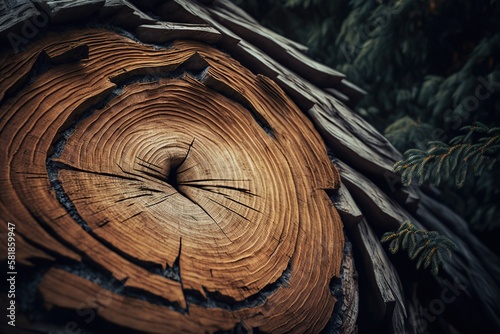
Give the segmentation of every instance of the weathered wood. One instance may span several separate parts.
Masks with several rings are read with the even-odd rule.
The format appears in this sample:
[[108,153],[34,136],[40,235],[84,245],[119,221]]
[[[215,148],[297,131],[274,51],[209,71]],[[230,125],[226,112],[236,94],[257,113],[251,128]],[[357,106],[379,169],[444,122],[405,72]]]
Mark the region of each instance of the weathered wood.
[[[298,332],[354,332],[358,329],[382,332],[420,332],[413,320],[423,317],[420,307],[438,297],[451,278],[468,288],[433,325],[447,332],[454,327],[470,330],[500,328],[499,311],[500,260],[471,235],[464,221],[415,187],[403,188],[391,166],[402,157],[372,126],[350,110],[365,93],[338,73],[306,58],[307,48],[265,29],[230,1],[150,0],[67,1],[55,2],[37,0],[52,18],[36,29],[43,39],[24,33],[25,26],[44,16],[30,1],[0,1],[0,36],[3,44],[0,55],[0,171],[0,232],[6,233],[6,221],[16,222],[17,264],[35,278],[20,300],[29,300],[40,291],[43,305],[20,305],[30,317],[19,325],[38,331],[52,331],[62,310],[82,323],[77,311],[82,307],[98,309],[98,332],[102,323],[118,332],[127,329],[160,333],[233,331]],[[381,233],[398,228],[406,220],[449,236],[460,248],[443,272],[444,278],[431,278],[418,285],[399,260],[387,255],[379,240]],[[65,27],[75,20],[105,23],[100,29]],[[347,246],[342,260],[343,226],[352,240],[354,257]],[[343,179],[329,159],[324,146],[328,146]],[[7,37],[10,32],[23,39],[14,44]],[[5,260],[6,246],[0,243],[1,257]],[[51,32],[53,24],[58,24],[57,33]]]
[[127,0],[106,0],[105,4],[99,11],[99,18],[111,24],[128,29],[133,29],[140,25],[156,24],[156,20],[141,11]]
[[407,220],[420,227],[423,226],[393,199],[392,199],[379,188],[369,179],[339,159],[334,159],[333,162],[340,172],[344,183],[346,187],[353,196],[355,201],[360,208],[365,217],[369,217],[370,222],[374,228],[376,228],[378,232],[396,230],[405,221]]
[[[408,220],[419,227],[438,231],[456,241],[457,248],[456,255],[447,261],[448,265],[443,269],[448,275],[461,284],[466,285],[472,296],[484,296],[477,300],[473,297],[469,300],[469,304],[478,304],[479,308],[488,313],[493,322],[489,326],[499,326],[498,319],[491,306],[495,304],[500,298],[499,292],[500,263],[497,257],[493,254],[472,235],[463,220],[449,209],[433,200],[424,194],[420,193],[421,203],[414,217],[387,196],[375,185],[365,177],[341,161],[336,160],[335,164],[339,169],[344,183],[359,204],[364,215],[369,218],[370,224],[376,227],[379,235],[385,231],[396,230],[402,222]],[[437,283],[443,290],[449,284],[447,280],[437,279]],[[449,305],[449,308],[460,310],[461,304]],[[432,208],[435,213],[430,212],[428,208]],[[482,278],[478,282],[477,274]],[[436,212],[440,219],[435,218]],[[470,276],[466,273],[475,273]],[[357,242],[354,237],[353,242]]]
[[369,328],[375,329],[379,332],[388,333],[403,333],[405,324],[406,314],[404,294],[402,287],[401,282],[396,270],[385,253],[377,237],[364,218],[358,225],[349,230],[358,258],[357,265],[358,271],[363,277],[360,283],[360,302],[365,306],[363,307],[364,313],[359,315],[364,320],[363,325],[369,324]]
[[60,0],[56,1],[46,0],[30,0],[34,3],[39,5],[44,12],[48,14],[52,23],[56,24],[77,22],[98,11],[105,4],[106,0],[80,0],[76,1],[70,0]]
[[366,95],[366,91],[365,91],[351,82],[345,79],[337,84],[336,88],[340,93],[344,94],[349,97],[349,101],[348,101],[347,105],[352,108],[357,105],[358,102]]
[[[3,191],[0,201],[15,218],[25,214],[20,232],[32,240],[36,239],[40,228],[49,227],[53,236],[81,256],[97,264],[117,280],[126,280],[123,288],[151,294],[171,304],[174,309],[168,320],[176,328],[184,328],[186,321],[218,323],[217,329],[224,330],[242,320],[248,328],[285,332],[292,329],[317,332],[325,326],[336,302],[329,289],[330,279],[339,276],[343,239],[341,222],[325,191],[339,187],[339,175],[331,165],[321,139],[309,121],[274,82],[264,77],[254,75],[220,51],[195,42],[175,42],[171,49],[157,49],[140,44],[109,31],[87,29],[48,36],[35,44],[27,53],[57,55],[61,46],[76,38],[89,49],[89,59],[57,66],[32,79],[31,84],[1,105],[2,145],[7,148],[0,157],[0,165],[12,175],[2,180]],[[81,280],[66,272],[56,271],[69,284],[64,288],[41,287],[46,304],[73,307],[66,301]],[[198,80],[187,74],[151,82],[128,83],[135,75],[172,73],[182,66],[192,71],[203,71]],[[177,281],[146,269],[153,266],[163,271],[177,266],[180,274]],[[227,89],[217,92],[218,87],[227,87],[249,105],[249,110],[225,97]],[[136,328],[124,314],[115,314],[115,309],[107,320]],[[202,310],[205,303],[216,303],[218,309],[205,308],[204,315],[192,313],[197,304]],[[71,134],[50,154],[60,135],[72,127]],[[0,62],[7,72],[15,68],[8,57]],[[111,98],[103,109],[92,109],[92,105]],[[154,323],[149,327],[141,321],[142,330],[159,331]],[[52,252],[59,252],[55,243],[45,241]],[[149,308],[135,313],[145,320]],[[83,284],[91,293],[96,287]],[[137,306],[132,301],[121,308]],[[83,113],[90,115],[78,122]],[[27,212],[37,212],[36,219]]]
[[348,244],[346,248],[346,254],[342,265],[343,281],[343,296],[341,309],[342,309],[342,325],[339,333],[357,333],[358,324],[359,302],[358,275],[354,261],[352,245]]
[[12,1],[0,0],[0,42],[9,43],[15,42],[16,38],[23,38],[18,34],[22,35],[23,29],[28,29],[31,35],[37,33],[33,31],[33,27],[24,28],[27,22],[38,22],[40,17],[40,13],[33,3],[21,0]]
[[316,62],[310,59],[305,62],[306,56],[292,47],[281,41],[282,37],[271,31],[259,25],[240,18],[229,11],[220,9],[211,11],[217,20],[248,42],[258,45],[265,52],[273,57],[280,63],[289,68],[294,69],[294,72],[311,82],[319,87],[330,87],[334,86],[344,78],[344,75],[334,70]]
[[362,212],[357,206],[355,201],[348,190],[344,184],[337,191],[330,195],[331,199],[338,211],[344,225],[354,226],[358,224],[363,218]]
[[207,43],[216,43],[221,37],[219,31],[207,25],[193,24],[185,24],[175,23],[159,22],[158,24],[152,25],[141,25],[137,27],[136,32],[137,36],[143,41],[147,43],[163,44],[164,43],[176,39],[188,39],[206,42]]

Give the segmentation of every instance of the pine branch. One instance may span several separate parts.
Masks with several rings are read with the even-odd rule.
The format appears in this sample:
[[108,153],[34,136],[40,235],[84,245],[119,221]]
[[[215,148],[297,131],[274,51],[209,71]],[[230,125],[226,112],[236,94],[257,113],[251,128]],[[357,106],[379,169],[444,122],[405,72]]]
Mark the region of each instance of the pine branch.
[[486,170],[491,170],[497,160],[497,156],[500,151],[500,127],[496,127],[490,128],[480,122],[476,122],[472,125],[460,129],[466,134],[455,137],[448,144],[438,141],[432,141],[428,143],[429,148],[427,150],[411,149],[405,152],[403,160],[398,162],[394,165],[395,172],[402,172],[402,183],[407,186],[411,184],[413,178],[417,178],[419,185],[426,182],[430,182],[438,185],[445,180],[453,179],[455,184],[460,188],[465,182],[467,175],[472,174],[478,176]]
[[431,125],[413,120],[410,116],[405,116],[398,119],[388,126],[384,131],[384,135],[399,151],[404,151],[413,147],[418,147],[423,148],[425,142],[424,138],[427,138],[432,130]]
[[456,250],[456,245],[448,238],[435,231],[429,231],[417,228],[407,220],[400,226],[398,230],[385,233],[381,239],[381,243],[389,242],[389,249],[393,254],[399,251],[400,248],[407,251],[410,258],[417,261],[416,268],[418,269],[423,265],[424,269],[430,267],[433,274],[437,275],[440,267],[445,267],[444,255],[447,254],[450,259],[452,255],[452,251]]

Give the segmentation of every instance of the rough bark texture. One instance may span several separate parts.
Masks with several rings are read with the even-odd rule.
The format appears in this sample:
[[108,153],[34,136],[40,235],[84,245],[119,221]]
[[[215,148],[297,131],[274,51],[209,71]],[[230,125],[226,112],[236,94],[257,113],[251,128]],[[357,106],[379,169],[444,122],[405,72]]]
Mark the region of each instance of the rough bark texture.
[[[381,134],[350,110],[365,92],[348,82],[343,75],[306,57],[306,48],[266,29],[229,1],[125,1],[36,1],[0,1],[0,37],[3,43],[0,59],[0,189],[0,230],[6,234],[8,221],[16,224],[18,330],[47,332],[75,327],[97,332],[109,331],[182,332],[315,332],[336,333],[368,332],[479,331],[500,327],[499,260],[468,232],[465,221],[416,187],[402,188],[391,166],[402,157]],[[459,248],[440,278],[415,269],[406,257],[388,255],[379,241],[381,233],[398,228],[405,220],[450,236]],[[429,316],[425,313],[451,284],[457,298]],[[7,252],[3,239],[1,255],[4,264]]]

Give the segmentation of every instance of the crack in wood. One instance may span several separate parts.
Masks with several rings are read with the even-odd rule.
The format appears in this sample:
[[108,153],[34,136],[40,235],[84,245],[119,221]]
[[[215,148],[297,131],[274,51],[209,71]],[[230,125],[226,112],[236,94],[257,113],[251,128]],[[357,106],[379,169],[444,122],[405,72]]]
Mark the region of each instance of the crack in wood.
[[190,303],[209,308],[220,308],[233,311],[249,308],[255,308],[265,304],[267,298],[273,294],[279,289],[288,286],[292,271],[292,259],[288,263],[286,268],[275,282],[267,284],[258,292],[240,301],[237,301],[233,298],[229,296],[221,294],[220,292],[212,292],[203,287],[206,298],[198,291],[189,289],[185,290],[186,296],[186,300]]
[[214,200],[210,198],[209,199],[209,200],[230,211],[239,216],[247,221],[252,222],[248,218],[244,216],[240,213],[232,209],[225,205]]

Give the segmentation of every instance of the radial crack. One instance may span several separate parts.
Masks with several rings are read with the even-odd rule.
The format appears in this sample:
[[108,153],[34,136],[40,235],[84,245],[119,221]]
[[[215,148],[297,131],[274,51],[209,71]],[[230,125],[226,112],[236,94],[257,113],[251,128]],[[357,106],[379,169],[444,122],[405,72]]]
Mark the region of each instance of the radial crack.
[[163,202],[169,197],[177,193],[178,192],[175,192],[171,193],[165,196],[161,197],[161,199],[160,200],[156,202],[151,204],[147,204],[146,207],[150,207],[161,203]]
[[209,200],[217,204],[234,213],[246,220],[249,221],[250,221],[249,219],[238,212],[232,209],[227,206],[223,205],[223,204],[216,201],[210,198],[209,199]]
[[202,209],[211,219],[218,227],[227,239],[231,242],[233,242],[227,235],[216,220],[214,219],[206,209],[197,202],[191,198],[186,194],[179,191],[181,194],[193,203]]
[[195,140],[194,136],[193,139],[189,146],[186,154],[184,158],[181,162],[176,168],[177,173],[179,169],[183,164],[184,164],[187,159],[192,148],[194,144]]

